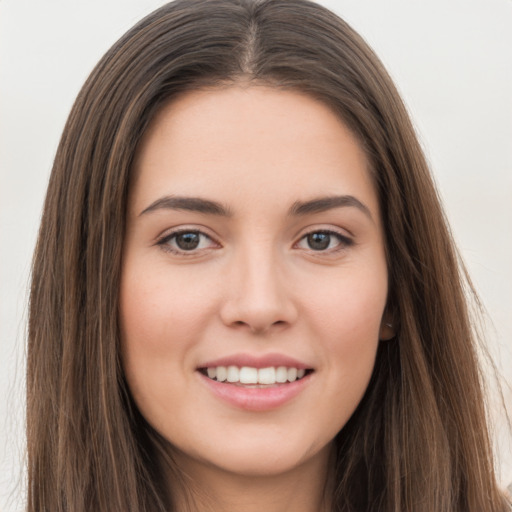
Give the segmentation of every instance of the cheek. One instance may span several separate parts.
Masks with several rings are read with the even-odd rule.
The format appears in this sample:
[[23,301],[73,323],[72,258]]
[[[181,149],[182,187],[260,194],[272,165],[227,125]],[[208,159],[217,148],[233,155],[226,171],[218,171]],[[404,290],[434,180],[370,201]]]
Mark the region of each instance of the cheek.
[[169,378],[176,373],[184,361],[187,338],[185,335],[191,327],[191,322],[187,321],[186,310],[176,296],[170,284],[163,279],[164,273],[151,271],[147,266],[125,265],[121,281],[119,309],[121,338],[121,356],[123,369],[132,395],[141,412],[148,420],[157,418],[159,409],[165,411],[169,405],[165,398]]
[[126,262],[123,268],[120,291],[119,308],[121,339],[121,356],[124,372],[132,395],[144,417],[159,431],[165,431],[165,418],[176,415],[188,374],[184,370],[193,366],[191,356],[209,317],[206,311],[211,311],[214,299],[206,294],[201,294],[198,286],[189,286],[177,275],[173,276],[165,265],[137,264],[137,259],[133,258]]
[[313,288],[314,292],[309,295],[310,324],[318,342],[321,346],[324,362],[331,370],[331,378],[338,381],[339,389],[352,389],[355,394],[361,397],[372,373],[379,340],[379,332],[387,298],[387,274],[384,267],[379,271],[369,273],[355,269],[321,288]]
[[342,277],[323,284],[323,286],[309,287],[315,291],[309,294],[309,309],[312,313],[312,318],[318,318],[317,324],[327,331],[329,340],[338,337],[342,332],[345,339],[358,340],[373,335],[378,338],[378,334],[387,298],[387,275],[385,271],[369,273],[355,270],[346,272]]
[[120,309],[121,329],[124,351],[137,351],[148,356],[152,355],[157,356],[171,352],[177,354],[182,346],[187,344],[202,328],[208,312],[213,308],[214,297],[204,293],[204,288],[196,285],[193,280],[187,282],[181,277],[179,272],[174,274],[164,267],[154,266],[148,268],[135,262],[126,266],[123,272],[120,294]]
[[162,322],[170,305],[163,300],[160,293],[155,293],[153,281],[143,272],[139,275],[130,268],[124,268],[122,276],[120,294],[119,308],[121,339],[121,352],[123,368],[134,399],[139,404],[148,402],[148,393],[153,394],[157,389],[146,384],[153,381],[155,375],[163,374],[165,370],[164,365],[170,348],[169,344],[165,342],[168,338],[169,326]]
[[[134,278],[130,275],[124,275],[122,282],[120,300],[121,333],[124,353],[140,356],[146,354],[161,355],[168,349],[164,341],[169,330],[169,311],[172,311],[173,304],[162,294],[158,282],[156,290],[152,281],[145,276]],[[167,318],[166,322],[161,321]]]

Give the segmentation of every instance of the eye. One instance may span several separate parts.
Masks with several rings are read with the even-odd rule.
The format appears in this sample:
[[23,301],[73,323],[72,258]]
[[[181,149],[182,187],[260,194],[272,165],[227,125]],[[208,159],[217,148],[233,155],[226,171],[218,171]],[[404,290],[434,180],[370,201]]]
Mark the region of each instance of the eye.
[[334,231],[322,230],[311,232],[303,236],[299,241],[297,245],[298,248],[311,250],[319,252],[323,251],[325,252],[333,250],[342,249],[353,244],[353,240]]
[[192,253],[200,250],[212,248],[217,246],[216,242],[213,241],[212,238],[198,230],[180,230],[168,234],[158,241],[157,245],[161,246],[163,249],[177,254]]

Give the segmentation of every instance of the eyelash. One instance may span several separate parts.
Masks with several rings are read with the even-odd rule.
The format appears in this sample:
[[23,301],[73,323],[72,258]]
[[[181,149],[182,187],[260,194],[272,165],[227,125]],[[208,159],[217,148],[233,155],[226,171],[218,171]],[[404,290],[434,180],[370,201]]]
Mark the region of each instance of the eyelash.
[[[206,238],[218,246],[220,245],[209,235],[197,229],[180,229],[165,235],[157,241],[156,245],[160,246],[164,250],[173,254],[187,257],[197,255],[199,250],[203,250],[206,248],[200,249],[193,248],[188,250],[172,247],[170,244],[171,241],[176,239],[179,235],[188,234],[199,235],[200,238]],[[350,238],[334,230],[319,229],[308,232],[301,236],[299,240],[294,245],[294,247],[304,240],[313,235],[325,235],[336,238],[338,241],[337,247],[324,249],[317,250],[310,248],[303,248],[317,254],[329,254],[336,253],[354,245],[354,241]],[[329,245],[333,241],[329,238]],[[210,247],[205,249],[212,249]]]
[[336,247],[324,250],[316,250],[310,247],[305,249],[317,254],[329,254],[336,253],[354,245],[354,241],[350,238],[338,232],[333,230],[320,229],[318,230],[314,230],[302,235],[298,242],[294,245],[297,245],[304,240],[313,235],[325,235],[329,236],[329,246],[333,236],[337,239],[338,243]]
[[200,230],[196,229],[180,229],[165,235],[157,241],[157,245],[161,247],[165,251],[178,255],[187,257],[188,256],[193,256],[197,255],[198,251],[196,249],[188,250],[172,247],[170,244],[171,241],[176,239],[179,235],[188,234],[199,235],[200,238],[206,238],[218,246],[219,245],[211,236],[204,233]]

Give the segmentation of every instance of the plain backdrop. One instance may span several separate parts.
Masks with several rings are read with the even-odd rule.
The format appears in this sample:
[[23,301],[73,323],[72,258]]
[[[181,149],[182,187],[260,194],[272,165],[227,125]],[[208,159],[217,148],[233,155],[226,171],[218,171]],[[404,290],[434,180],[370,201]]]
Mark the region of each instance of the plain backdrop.
[[[386,65],[405,100],[431,165],[459,247],[489,314],[487,333],[490,350],[500,371],[507,404],[512,403],[512,145],[512,0],[323,0],[323,4],[337,12],[364,36]],[[24,345],[30,263],[52,160],[70,107],[88,73],[111,44],[144,15],[165,2],[159,0],[0,0],[0,511],[9,512],[23,509]],[[504,414],[496,407],[492,417],[498,454],[497,463],[502,484],[512,481],[512,454],[510,432],[505,425]]]

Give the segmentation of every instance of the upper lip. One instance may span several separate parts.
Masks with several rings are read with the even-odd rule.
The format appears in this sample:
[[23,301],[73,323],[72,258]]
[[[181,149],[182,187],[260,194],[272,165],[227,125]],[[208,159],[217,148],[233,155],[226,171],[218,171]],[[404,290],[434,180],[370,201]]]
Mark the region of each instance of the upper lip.
[[206,368],[222,366],[252,367],[257,369],[271,367],[277,367],[282,366],[300,369],[312,369],[312,366],[298,360],[292,357],[283,354],[273,353],[262,355],[253,355],[240,353],[242,354],[235,354],[208,361],[198,366],[198,368]]

